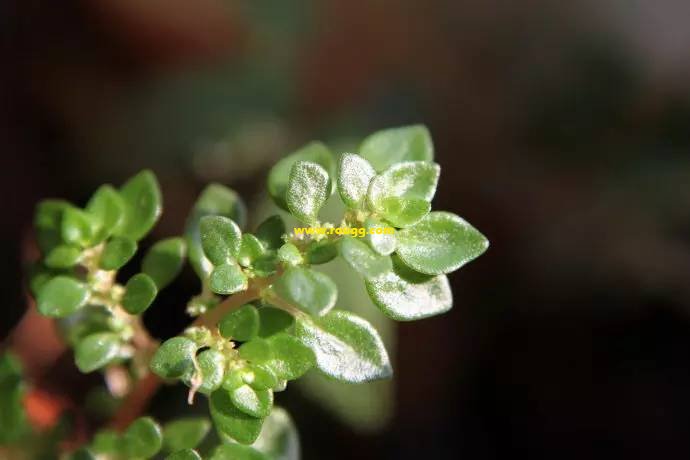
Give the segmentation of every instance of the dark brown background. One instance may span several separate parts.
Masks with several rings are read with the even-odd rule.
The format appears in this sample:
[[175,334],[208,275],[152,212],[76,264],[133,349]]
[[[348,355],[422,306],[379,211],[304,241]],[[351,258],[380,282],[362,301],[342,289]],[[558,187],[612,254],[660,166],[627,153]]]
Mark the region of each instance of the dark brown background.
[[[392,424],[380,434],[360,435],[296,394],[287,404],[300,428],[306,459],[453,458],[481,459],[690,458],[690,101],[688,97],[690,61],[689,5],[682,1],[395,1],[352,2],[346,0],[225,2],[218,0],[92,0],[49,2],[28,0],[0,3],[3,69],[0,73],[0,197],[3,213],[0,235],[2,335],[8,334],[27,306],[22,289],[22,252],[29,246],[31,213],[37,199],[58,195],[81,203],[100,182],[118,182],[142,167],[151,167],[159,175],[168,205],[156,235],[178,234],[197,191],[209,180],[220,180],[250,197],[259,193],[269,163],[309,138],[355,138],[384,127],[421,121],[430,127],[443,173],[434,206],[459,213],[487,234],[493,245],[487,254],[451,277],[457,305],[449,315],[400,326],[396,367],[397,409]],[[160,307],[146,321],[161,338],[176,332],[187,320]],[[56,371],[79,389],[94,383],[77,376],[67,356]],[[194,292],[190,276],[159,301],[165,305]],[[209,153],[206,141],[218,142],[225,134],[236,140],[226,155]]]

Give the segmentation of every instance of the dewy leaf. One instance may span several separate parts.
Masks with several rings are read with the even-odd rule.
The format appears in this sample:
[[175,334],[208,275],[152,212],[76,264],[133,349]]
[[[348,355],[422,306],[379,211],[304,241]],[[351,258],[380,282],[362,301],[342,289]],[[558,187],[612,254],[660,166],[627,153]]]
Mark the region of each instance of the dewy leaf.
[[417,271],[432,275],[448,273],[454,271],[480,255],[488,248],[489,242],[481,233],[457,215],[447,212],[431,212],[415,225],[399,231],[397,235],[398,243],[397,254],[404,263]]
[[285,224],[282,218],[278,215],[273,215],[265,220],[257,227],[255,235],[262,243],[265,247],[272,250],[276,250],[282,246],[284,242],[282,237],[286,232]]
[[117,334],[105,332],[106,333],[98,333],[87,336],[86,338],[79,342],[75,350],[75,358],[76,364],[80,371],[84,373],[89,373],[101,368],[108,364],[118,356],[120,348],[120,341]]
[[133,240],[126,237],[112,237],[106,244],[101,255],[99,266],[104,270],[117,270],[123,266],[133,257],[137,250],[137,243]]
[[263,419],[250,416],[239,410],[233,403],[227,390],[221,389],[214,392],[209,398],[210,412],[217,430],[224,435],[230,437],[240,443],[245,444],[251,444],[256,440],[260,433]]
[[433,144],[428,129],[422,125],[412,125],[379,131],[368,136],[362,143],[359,150],[360,155],[369,161],[377,171],[384,171],[393,164],[405,161],[432,161],[434,154]]
[[129,458],[148,458],[152,457],[159,452],[162,446],[162,432],[160,427],[151,417],[141,417],[136,420],[128,427],[123,436],[123,446]]
[[171,452],[175,452],[186,449],[192,449],[198,446],[208,433],[211,427],[210,421],[205,417],[187,417],[174,420],[164,425],[163,430],[163,441],[165,449]]
[[413,283],[405,279],[393,270],[374,279],[366,281],[366,289],[374,303],[388,316],[396,320],[407,321],[420,319],[446,312],[452,307],[452,293],[447,279],[445,275],[436,276],[419,283]]
[[438,164],[420,161],[396,163],[374,178],[370,184],[367,197],[369,206],[373,210],[398,227],[408,226],[416,222],[430,211],[430,202],[436,191],[440,169]]
[[244,267],[248,267],[252,265],[254,261],[260,258],[265,252],[263,245],[257,237],[251,234],[247,233],[242,235],[241,245],[238,257],[238,262]]
[[295,330],[298,338],[315,353],[317,368],[327,375],[336,379],[348,382],[356,383],[389,377],[392,372],[387,352],[376,330],[365,320],[349,312],[338,310],[334,310],[322,317],[314,319],[306,318],[297,318]]
[[93,215],[101,228],[102,237],[109,236],[116,227],[121,225],[125,215],[125,205],[124,201],[118,192],[111,185],[102,185],[94,194],[86,205],[86,210]]
[[269,306],[265,306],[258,309],[260,321],[260,328],[258,334],[260,337],[267,338],[280,332],[289,331],[294,323],[294,317],[288,313],[280,309]]
[[305,161],[298,161],[293,166],[290,172],[286,192],[286,199],[288,208],[292,215],[301,221],[309,224],[313,223],[317,220],[318,212],[325,203],[331,192],[330,178],[328,171],[316,163]]
[[36,230],[38,244],[42,252],[46,253],[56,246],[62,243],[62,218],[64,210],[71,206],[67,201],[61,200],[48,199],[42,201],[37,205],[34,216],[34,226]]
[[[334,161],[333,156],[327,147],[323,144],[319,142],[311,142],[297,151],[280,160],[271,170],[268,177],[268,190],[270,195],[276,204],[285,210],[289,210],[286,198],[286,192],[288,187],[289,177],[294,164],[299,161],[306,161],[318,164],[324,168],[329,173],[334,172]],[[329,196],[332,191],[332,187],[328,194]]]
[[123,221],[115,230],[113,234],[121,236],[126,236],[136,241],[140,240],[148,233],[158,220],[162,211],[162,202],[160,188],[155,176],[150,170],[144,170],[127,181],[120,189],[120,193],[125,205],[125,215]]
[[232,219],[242,229],[246,220],[246,207],[236,192],[222,185],[213,183],[207,186],[201,194],[187,220],[185,233],[188,244],[189,261],[200,278],[204,279],[209,276],[213,266],[204,254],[201,244],[199,222],[202,217],[208,215],[218,215]]
[[57,276],[42,286],[37,298],[37,307],[40,313],[47,316],[60,318],[70,315],[85,305],[89,296],[89,292],[87,286],[71,277],[63,276]]
[[83,247],[88,247],[93,241],[99,226],[93,216],[86,212],[75,207],[68,207],[63,211],[62,224],[62,237],[65,242]]
[[125,293],[122,300],[122,305],[125,310],[131,314],[141,314],[151,305],[158,292],[156,285],[151,277],[143,273],[139,273],[129,279],[125,286]]
[[197,348],[197,344],[193,341],[184,337],[174,337],[164,342],[158,349],[151,360],[150,368],[154,373],[163,378],[180,378],[188,372],[194,367],[194,360]]
[[230,263],[236,259],[239,253],[241,245],[241,231],[237,224],[229,218],[221,216],[206,216],[201,218],[200,223],[200,233],[202,247],[207,258],[216,266]]
[[[198,366],[201,372],[201,385],[197,390],[203,394],[209,394],[218,389],[223,382],[225,374],[225,367],[226,361],[224,355],[218,351],[213,349],[208,349],[201,352],[197,357]],[[190,372],[184,378],[184,383],[192,388],[193,382],[194,374]]]
[[340,159],[337,182],[338,190],[343,203],[350,208],[360,208],[363,202],[366,197],[370,181],[376,175],[376,171],[367,160],[356,154],[344,153]]
[[227,444],[222,444],[217,447],[209,458],[209,460],[272,460],[272,458],[255,449],[252,447],[240,444],[226,443]]
[[297,267],[292,267],[287,269],[274,285],[275,292],[283,299],[294,304],[298,308],[312,315],[321,315],[326,313],[334,306],[337,299],[337,288],[334,282],[325,274],[307,268]]
[[186,243],[184,239],[179,237],[175,237],[162,240],[153,245],[147,253],[142,262],[142,272],[151,277],[160,291],[165,287],[179,274],[182,269],[186,252]]
[[191,449],[185,449],[174,452],[165,459],[167,460],[202,460],[202,458],[195,450]]
[[359,239],[350,237],[343,237],[339,243],[340,253],[345,261],[356,271],[366,279],[374,278],[392,269],[392,264],[389,256],[383,256],[376,253],[364,242]]
[[220,265],[215,268],[211,274],[209,280],[209,287],[211,291],[218,294],[227,295],[246,290],[248,286],[248,279],[238,264],[233,262],[234,263]]
[[281,333],[269,338],[268,341],[272,350],[273,358],[270,362],[270,367],[278,378],[284,380],[294,380],[302,376],[315,365],[315,356],[311,349],[294,337],[285,333]]
[[388,226],[371,217],[366,219],[364,224],[367,234],[365,239],[371,248],[377,253],[381,255],[389,255],[394,252],[397,244],[395,233],[385,233],[385,230]]
[[252,304],[246,304],[238,309],[227,314],[223,317],[219,324],[219,330],[221,335],[226,338],[243,342],[247,341],[257,336],[260,324],[258,311]]
[[230,397],[234,405],[243,412],[251,416],[259,418],[263,418],[269,415],[273,404],[273,393],[270,389],[262,390],[257,390],[246,384],[234,389],[230,392]]
[[81,256],[81,252],[77,247],[66,245],[60,245],[53,248],[47,255],[44,262],[47,267],[60,269],[65,268],[69,268],[77,264]]

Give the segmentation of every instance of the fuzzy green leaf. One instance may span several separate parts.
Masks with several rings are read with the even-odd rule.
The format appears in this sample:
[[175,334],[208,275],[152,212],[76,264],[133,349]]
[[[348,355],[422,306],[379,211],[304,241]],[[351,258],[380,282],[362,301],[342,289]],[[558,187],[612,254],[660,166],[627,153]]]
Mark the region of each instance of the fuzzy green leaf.
[[47,316],[60,318],[70,315],[85,305],[89,297],[89,291],[85,284],[67,276],[57,276],[44,284],[41,288],[37,298],[37,306],[40,313]]
[[217,266],[229,263],[236,259],[240,251],[242,238],[241,231],[237,224],[229,218],[221,216],[205,216],[200,219],[200,231],[201,243],[205,254],[212,264]]
[[120,349],[120,340],[118,334],[105,332],[90,335],[79,342],[75,350],[75,362],[80,371],[84,373],[90,373],[105,366],[118,356]]
[[278,378],[270,367],[264,364],[254,364],[250,366],[249,371],[243,374],[243,381],[256,390],[262,390],[273,389],[278,383]]
[[147,253],[142,262],[142,272],[150,276],[153,280],[160,291],[165,287],[179,274],[182,269],[186,252],[186,243],[184,239],[179,237],[174,237],[162,240],[153,245]]
[[284,333],[280,333],[267,339],[271,347],[273,358],[270,362],[270,367],[279,379],[288,380],[294,380],[302,376],[315,365],[315,356],[311,349],[294,337]]
[[376,212],[399,228],[414,224],[427,214],[430,209],[430,202],[436,191],[440,169],[438,164],[420,161],[396,163],[374,178],[370,184],[367,197],[368,203],[372,210]]
[[96,220],[101,230],[99,233],[101,239],[110,235],[118,226],[122,224],[125,217],[125,204],[123,199],[119,193],[110,185],[102,185],[94,194],[86,205],[86,209]]
[[67,201],[61,200],[48,199],[42,201],[37,205],[34,216],[34,226],[36,231],[38,244],[42,252],[46,253],[63,242],[62,237],[62,220],[64,210],[71,206]]
[[118,270],[123,266],[133,257],[137,250],[137,243],[132,239],[125,237],[114,237],[108,241],[105,246],[99,262],[100,268],[107,270]]
[[123,436],[123,447],[129,458],[148,458],[152,457],[159,452],[162,446],[162,431],[159,425],[150,417],[141,417],[136,420],[128,427]]
[[302,264],[304,261],[301,253],[299,249],[294,244],[290,243],[286,243],[280,247],[277,254],[277,260],[285,266],[296,266]]
[[306,223],[311,224],[317,220],[318,214],[321,208],[325,203],[331,192],[330,177],[328,171],[316,163],[305,161],[298,161],[293,166],[290,172],[286,192],[286,199],[289,211],[294,216],[299,220]]
[[257,337],[243,344],[239,349],[239,353],[241,358],[252,363],[263,363],[267,362],[273,358],[273,352],[269,343],[267,340]]
[[218,294],[227,295],[246,290],[248,286],[248,279],[238,264],[233,262],[234,263],[225,264],[217,266],[210,275],[209,284],[211,291]]
[[392,269],[392,265],[390,257],[380,255],[375,252],[364,242],[357,238],[345,237],[339,243],[340,253],[345,261],[357,272],[366,279],[374,278]]
[[258,309],[260,321],[260,328],[258,334],[260,337],[267,338],[280,332],[289,331],[294,323],[294,317],[288,313],[280,309],[269,306],[265,306]]
[[162,209],[162,199],[159,184],[154,174],[148,170],[144,170],[128,180],[120,189],[120,193],[125,205],[125,214],[121,224],[114,230],[113,235],[125,236],[137,241],[144,237],[153,227],[161,215]]
[[392,372],[387,352],[376,330],[365,320],[347,311],[335,310],[322,317],[314,319],[301,317],[297,319],[295,329],[296,336],[308,347],[314,352],[318,369],[327,375],[336,379],[348,382],[356,383],[390,377]]
[[[199,368],[201,372],[201,385],[197,390],[203,394],[209,394],[218,389],[223,382],[225,375],[225,368],[226,360],[224,355],[218,351],[213,349],[208,349],[203,351],[196,357]],[[191,387],[194,373],[190,372],[183,379],[185,384]]]
[[195,450],[191,449],[185,449],[174,452],[170,455],[166,457],[166,460],[202,460],[202,457]]
[[283,236],[286,232],[285,224],[282,218],[277,214],[266,219],[258,226],[255,234],[265,247],[272,250],[276,250],[284,244]]
[[[293,166],[299,161],[306,161],[318,164],[326,170],[330,175],[334,170],[334,161],[333,156],[329,150],[324,144],[317,142],[312,142],[293,153],[280,160],[271,170],[268,177],[268,190],[271,197],[277,205],[285,210],[289,210],[286,191],[287,193],[289,179]],[[333,185],[329,185],[330,189],[328,196],[332,191]]]
[[244,445],[231,443],[227,443],[218,446],[213,452],[209,460],[271,460],[272,458],[257,450],[252,447]]
[[194,341],[184,337],[173,337],[162,344],[156,351],[150,363],[150,368],[154,373],[163,378],[180,378],[188,372],[194,367],[194,360],[198,346]]
[[198,446],[208,433],[211,427],[210,421],[205,417],[187,417],[185,418],[179,418],[165,424],[163,428],[163,443],[166,450],[170,452],[175,452],[186,449],[192,449]]
[[426,275],[417,274],[417,279],[406,278],[396,271],[392,270],[374,279],[366,281],[366,288],[370,297],[383,313],[396,320],[407,321],[420,319],[444,313],[452,307],[452,293],[447,279],[445,275],[430,277]]
[[141,314],[152,304],[158,292],[156,285],[152,278],[148,275],[140,272],[129,279],[125,286],[125,293],[122,300],[122,305],[125,310],[131,314]]
[[273,393],[270,389],[260,390],[255,389],[249,385],[245,384],[233,389],[230,393],[230,397],[234,405],[241,411],[251,416],[259,418],[263,418],[269,415],[273,404]]
[[287,269],[274,285],[274,290],[280,297],[306,312],[313,315],[322,315],[326,313],[334,306],[337,299],[337,288],[334,282],[325,274],[307,268],[297,267],[292,267]]
[[327,263],[337,257],[338,253],[336,242],[333,240],[324,239],[324,240],[312,242],[307,249],[306,258],[307,263],[314,265]]
[[257,336],[260,324],[259,313],[255,306],[247,304],[238,309],[227,314],[223,317],[219,324],[219,330],[222,336],[226,338],[243,342],[247,341]]
[[344,153],[341,158],[339,165],[337,184],[339,193],[342,200],[345,205],[351,208],[360,208],[366,198],[370,182],[377,173],[367,160],[356,154]]
[[427,128],[422,125],[407,126],[382,130],[372,134],[363,141],[359,150],[360,155],[369,161],[378,172],[383,171],[395,163],[406,161],[432,161],[434,154],[433,144]]
[[254,261],[260,258],[265,253],[265,249],[260,241],[256,236],[247,233],[242,235],[242,240],[240,250],[238,256],[238,261],[242,267],[248,267],[252,265]]
[[253,417],[241,411],[235,406],[230,397],[230,393],[227,390],[221,389],[214,392],[209,398],[210,412],[217,430],[222,434],[231,438],[242,444],[251,444],[256,440],[260,433],[263,422],[262,418]]
[[432,275],[448,273],[454,271],[483,253],[488,248],[489,242],[481,233],[457,215],[447,212],[432,212],[426,216],[417,224],[399,231],[397,235],[398,244],[397,253],[404,263],[417,271]]
[[55,247],[47,254],[44,262],[47,267],[59,269],[70,268],[77,264],[81,256],[81,250],[77,247],[66,245],[59,245]]
[[92,244],[96,236],[99,226],[94,217],[90,214],[80,209],[70,206],[64,210],[62,218],[62,239],[69,244],[76,245],[83,247],[87,247]]
[[203,191],[195,204],[194,208],[187,220],[185,233],[187,240],[190,263],[200,278],[204,279],[208,277],[213,268],[211,263],[204,254],[201,242],[199,222],[202,217],[208,215],[217,215],[232,219],[242,229],[246,220],[246,207],[237,193],[231,189],[219,184],[210,184]]
[[[381,255],[391,255],[395,250],[397,245],[397,241],[395,233],[390,234],[384,233],[384,229],[388,226],[373,218],[367,218],[364,224],[367,233],[365,240],[375,252]],[[377,229],[381,229],[381,233],[377,233]]]

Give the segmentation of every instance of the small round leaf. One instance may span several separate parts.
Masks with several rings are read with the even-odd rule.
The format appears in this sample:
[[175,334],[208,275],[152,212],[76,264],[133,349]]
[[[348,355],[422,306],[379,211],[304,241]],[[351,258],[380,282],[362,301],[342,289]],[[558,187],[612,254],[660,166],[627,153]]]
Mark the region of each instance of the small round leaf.
[[275,215],[268,218],[258,226],[255,234],[265,247],[272,250],[277,250],[283,243],[283,236],[286,232],[285,224],[282,218],[278,215]]
[[157,288],[155,283],[151,277],[143,273],[139,273],[129,279],[125,286],[125,293],[122,300],[122,305],[125,310],[131,314],[141,314],[151,305],[157,294]]
[[300,221],[311,224],[315,222],[321,208],[325,203],[331,192],[330,177],[328,171],[318,164],[307,161],[298,161],[293,166],[290,172],[286,192],[286,200],[290,213]]
[[376,171],[367,160],[356,154],[344,153],[341,158],[339,165],[337,184],[339,193],[342,200],[345,205],[351,208],[360,208],[366,196],[371,179],[376,175]]
[[142,272],[150,276],[153,280],[159,290],[167,286],[179,273],[182,269],[186,252],[186,244],[183,238],[177,237],[162,240],[153,245],[147,253],[142,262]]
[[260,320],[260,328],[258,334],[261,337],[266,338],[281,332],[290,330],[294,323],[294,317],[283,310],[269,306],[265,306],[258,309]]
[[86,373],[92,372],[105,366],[118,356],[120,348],[120,340],[117,334],[105,332],[90,335],[79,342],[75,350],[75,361],[77,366],[81,372]]
[[185,337],[173,337],[165,342],[158,348],[151,361],[150,368],[154,373],[163,378],[180,378],[188,372],[194,367],[194,360],[198,346],[195,342]]
[[252,304],[247,304],[225,315],[219,324],[219,330],[222,336],[226,338],[243,342],[247,341],[253,338],[258,334],[260,325],[259,318],[259,312]]
[[257,418],[244,413],[235,406],[230,397],[230,393],[227,390],[221,389],[213,392],[209,399],[210,412],[215,425],[219,432],[243,444],[251,444],[257,439],[260,433],[263,422],[263,418]]
[[47,255],[44,262],[47,267],[59,269],[69,268],[72,267],[78,263],[81,256],[81,250],[73,246],[65,245],[60,245],[53,248]]
[[44,284],[41,288],[37,298],[37,307],[40,313],[47,316],[60,318],[70,315],[85,305],[89,297],[89,291],[85,284],[67,276],[57,276]]
[[274,285],[274,289],[277,294],[285,300],[292,303],[297,307],[306,312],[312,315],[321,315],[326,313],[334,306],[337,299],[337,288],[334,282],[325,274],[307,268],[299,267],[291,267],[278,279]]
[[456,270],[485,252],[489,244],[488,240],[477,230],[457,215],[447,212],[432,212],[415,225],[399,231],[397,235],[398,244],[397,253],[402,261],[416,271],[432,275],[448,273]]
[[123,266],[133,257],[137,250],[137,243],[132,239],[125,237],[114,237],[106,243],[98,265],[105,270],[117,270]]
[[86,209],[90,214],[94,216],[101,229],[100,236],[104,238],[111,234],[122,222],[125,216],[125,204],[123,199],[117,191],[110,185],[102,185],[94,194],[86,205]]
[[200,223],[200,233],[201,243],[205,254],[212,263],[217,266],[229,263],[235,260],[239,253],[241,246],[241,231],[237,224],[232,220],[226,217],[220,216],[206,216],[201,218]]
[[211,427],[210,421],[205,417],[187,417],[174,420],[165,424],[163,428],[163,441],[166,451],[175,452],[186,449],[192,449],[198,446],[208,433]]
[[367,233],[365,240],[375,252],[381,255],[391,255],[395,250],[397,242],[395,233],[386,233],[386,229],[388,226],[373,218],[368,218],[364,224]]
[[90,214],[80,209],[70,206],[65,209],[63,213],[61,226],[62,230],[62,239],[69,244],[77,245],[83,247],[87,247],[92,244],[96,236],[99,226],[94,217]]
[[230,263],[217,266],[213,271],[209,279],[209,286],[212,292],[223,295],[227,295],[246,290],[248,286],[248,278],[237,263]]
[[254,261],[260,258],[265,252],[263,245],[259,239],[253,235],[248,233],[242,235],[242,241],[238,257],[238,261],[242,267],[248,267],[252,265]]
[[339,243],[340,253],[345,261],[357,272],[366,279],[374,278],[392,269],[392,264],[389,256],[383,256],[376,253],[364,242],[359,239],[350,237],[344,237]]
[[148,458],[152,457],[159,452],[162,446],[162,431],[159,425],[150,417],[141,417],[136,420],[128,427],[123,436],[123,446],[127,454],[131,458]]
[[137,241],[144,237],[156,223],[162,213],[162,202],[160,188],[155,176],[150,170],[144,170],[128,180],[120,189],[119,193],[125,205],[125,215],[120,225],[114,229],[113,234],[121,236],[125,236]]
[[[225,368],[226,360],[223,354],[216,350],[212,349],[202,351],[196,358],[201,374],[201,385],[197,390],[203,394],[209,394],[219,388],[223,382],[225,375]],[[191,387],[194,373],[190,372],[184,376],[184,383]]]
[[315,353],[317,368],[327,375],[336,379],[353,383],[357,383],[389,377],[392,372],[387,352],[376,330],[365,320],[347,311],[334,310],[322,317],[314,319],[306,318],[297,318],[295,332],[297,337]]
[[271,410],[273,403],[273,393],[270,389],[260,390],[254,389],[249,385],[245,384],[234,389],[230,392],[230,396],[233,403],[238,409],[247,414],[254,417],[261,418],[268,416]]
[[359,149],[360,155],[369,161],[377,171],[383,171],[395,163],[406,161],[432,161],[434,154],[433,144],[428,129],[422,125],[407,126],[382,130],[372,134],[363,141]]
[[293,336],[283,333],[270,337],[268,341],[271,347],[273,358],[270,362],[270,367],[278,378],[284,380],[294,380],[302,376],[315,365],[315,357],[313,351]]

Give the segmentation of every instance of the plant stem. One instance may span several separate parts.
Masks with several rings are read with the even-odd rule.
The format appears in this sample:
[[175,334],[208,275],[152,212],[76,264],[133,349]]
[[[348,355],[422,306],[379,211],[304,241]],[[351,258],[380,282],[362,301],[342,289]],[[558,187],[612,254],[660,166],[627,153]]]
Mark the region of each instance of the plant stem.
[[[119,409],[109,423],[109,428],[122,431],[142,413],[151,398],[155,393],[162,382],[158,376],[149,371],[145,376],[136,383],[134,387],[122,403]],[[208,312],[199,316],[189,327],[200,327],[215,328],[220,320],[229,312],[240,307],[245,304],[260,297],[262,291],[265,287],[270,286],[278,275],[264,279],[254,279],[248,289],[229,297]],[[158,343],[152,340],[148,345]]]

